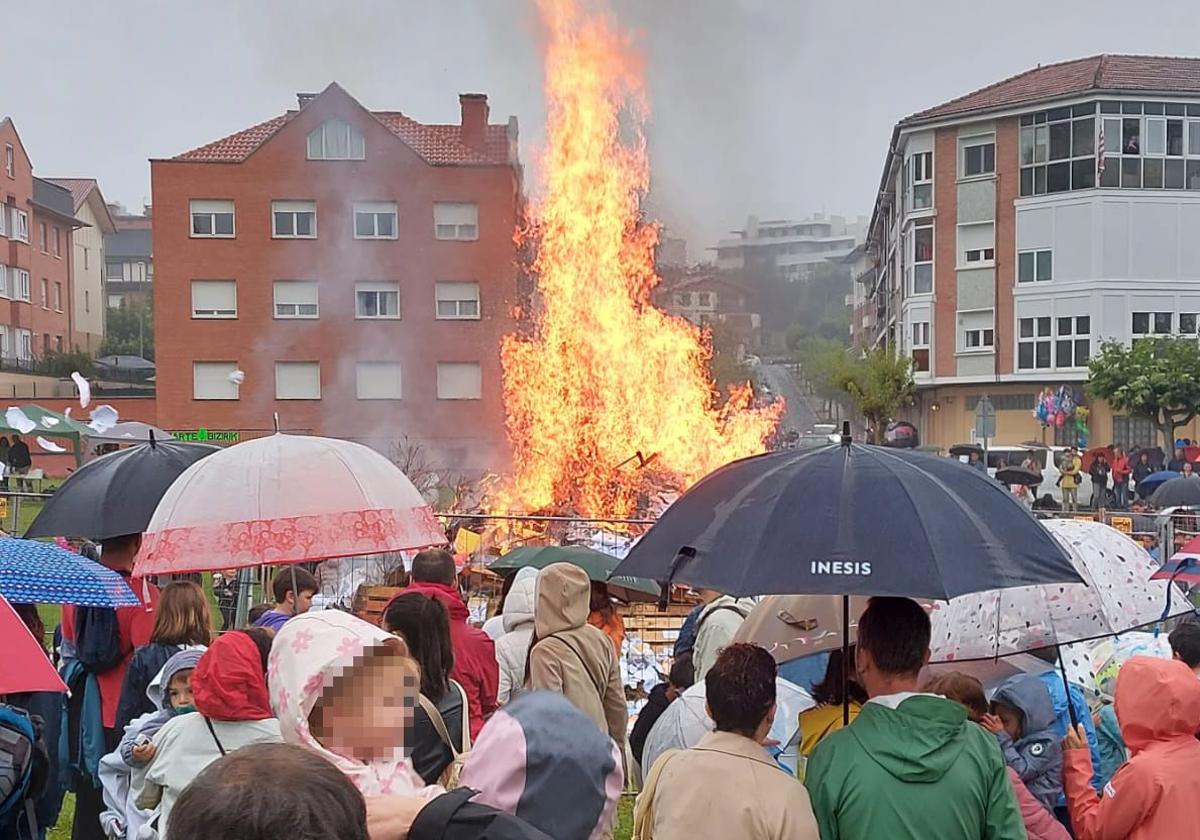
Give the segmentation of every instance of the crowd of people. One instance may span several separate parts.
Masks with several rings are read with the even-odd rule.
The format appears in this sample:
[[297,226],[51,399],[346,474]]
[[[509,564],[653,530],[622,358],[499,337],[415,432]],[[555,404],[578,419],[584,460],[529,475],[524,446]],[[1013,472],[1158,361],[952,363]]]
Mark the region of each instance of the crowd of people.
[[[341,611],[309,609],[318,582],[302,568],[283,568],[273,579],[272,598],[249,626],[216,634],[208,597],[195,582],[133,583],[142,605],[108,610],[65,608],[51,649],[71,690],[69,698],[44,692],[2,698],[40,719],[47,766],[22,807],[0,812],[0,836],[40,840],[55,821],[66,789],[76,796],[72,838],[206,840],[219,837],[376,839],[469,838],[611,838],[626,779],[640,779],[633,835],[641,840],[731,836],[751,840],[848,840],[883,837],[1063,840],[1184,837],[1200,819],[1200,630],[1200,623],[1182,623],[1169,634],[1175,661],[1133,657],[1118,673],[1114,704],[1092,709],[1078,686],[1065,687],[1049,650],[1044,672],[1012,676],[988,692],[977,678],[957,670],[928,670],[931,622],[921,605],[904,598],[871,598],[847,659],[840,650],[779,666],[764,648],[734,640],[755,602],[704,589],[680,633],[672,666],[630,728],[618,664],[619,615],[581,568],[563,562],[515,576],[490,634],[470,624],[450,553],[434,549],[415,555],[407,587],[388,603],[378,626]],[[792,681],[809,690],[815,704],[790,720],[799,764],[789,773],[771,736],[781,704],[780,686]],[[677,737],[673,709],[702,687],[707,734]],[[99,559],[128,577],[141,540],[131,536],[105,541]],[[18,611],[38,639],[47,638],[36,609],[24,604]]]

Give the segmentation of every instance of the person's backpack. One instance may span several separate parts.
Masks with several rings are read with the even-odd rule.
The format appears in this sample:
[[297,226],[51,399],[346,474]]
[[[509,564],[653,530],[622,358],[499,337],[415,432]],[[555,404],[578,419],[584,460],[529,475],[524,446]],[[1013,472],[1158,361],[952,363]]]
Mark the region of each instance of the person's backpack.
[[22,814],[29,820],[30,836],[39,836],[33,804],[45,789],[50,769],[50,759],[42,738],[41,720],[14,706],[0,703],[0,826],[18,824]]
[[550,836],[517,817],[483,804],[470,801],[478,791],[463,787],[432,799],[419,813],[408,833],[409,840],[553,840]]
[[439,784],[448,790],[454,789],[458,787],[463,767],[470,752],[472,745],[469,727],[469,706],[465,691],[459,683],[450,681],[451,691],[457,691],[461,700],[461,718],[462,722],[460,741],[462,749],[456,749],[443,717],[435,704],[422,694],[418,695],[419,704],[425,712],[443,744],[448,748],[452,757],[451,761],[443,771],[438,780]]
[[77,607],[75,613],[75,641],[76,657],[88,672],[97,674],[105,672],[120,664],[124,656],[120,643],[117,615],[115,609],[106,607]]

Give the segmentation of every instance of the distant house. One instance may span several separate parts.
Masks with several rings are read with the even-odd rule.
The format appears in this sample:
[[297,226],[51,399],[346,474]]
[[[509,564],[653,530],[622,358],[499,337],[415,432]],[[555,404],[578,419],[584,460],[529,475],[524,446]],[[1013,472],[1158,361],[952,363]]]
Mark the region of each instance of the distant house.
[[656,303],[667,313],[684,318],[698,325],[725,324],[746,348],[759,347],[761,319],[756,309],[756,295],[747,285],[739,281],[735,273],[708,269],[665,280],[655,291]]
[[116,229],[105,237],[105,295],[107,308],[117,308],[125,301],[146,301],[152,297],[153,277],[152,218],[148,207],[144,216],[126,214],[120,206],[114,206],[113,217]]
[[94,355],[99,351],[104,337],[105,294],[104,289],[105,268],[104,241],[117,229],[95,178],[51,178],[47,180],[70,192],[75,216],[83,224],[71,233],[73,260],[71,267],[72,346]]

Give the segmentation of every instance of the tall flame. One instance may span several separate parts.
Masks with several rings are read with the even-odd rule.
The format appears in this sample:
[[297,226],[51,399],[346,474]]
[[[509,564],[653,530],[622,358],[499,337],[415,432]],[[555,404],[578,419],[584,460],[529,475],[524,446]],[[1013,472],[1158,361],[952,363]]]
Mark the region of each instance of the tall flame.
[[583,515],[624,516],[632,512],[649,473],[680,490],[729,460],[762,451],[783,406],[752,407],[750,386],[736,388],[725,405],[719,405],[707,370],[711,352],[707,336],[687,321],[664,314],[650,303],[651,291],[660,280],[655,272],[656,227],[643,223],[638,205],[650,182],[642,124],[648,112],[638,55],[605,16],[582,13],[577,0],[538,0],[549,35],[546,59],[547,142],[540,168],[543,198],[535,211],[537,299],[529,335],[508,336],[502,349],[507,426],[514,453],[513,502],[530,510],[558,507]]

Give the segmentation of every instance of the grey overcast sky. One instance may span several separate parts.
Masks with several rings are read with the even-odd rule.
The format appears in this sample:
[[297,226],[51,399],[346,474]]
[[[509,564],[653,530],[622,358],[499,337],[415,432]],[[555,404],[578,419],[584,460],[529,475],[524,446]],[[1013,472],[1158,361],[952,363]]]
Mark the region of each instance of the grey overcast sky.
[[[674,231],[687,237],[690,257],[700,257],[726,230],[741,227],[747,215],[795,217],[815,211],[869,214],[891,127],[902,116],[1039,64],[1102,52],[1197,55],[1200,10],[1188,3],[1158,7],[1150,14],[1131,14],[1129,2],[1054,0],[996,2],[856,0],[613,0],[617,14],[645,50],[653,116],[648,128],[654,180],[650,209]],[[296,91],[316,91],[335,79],[369,108],[398,109],[424,122],[457,121],[459,91],[487,92],[495,122],[518,116],[531,180],[544,117],[538,26],[533,0],[118,0],[57,2],[4,2],[5,43],[0,55],[0,111],[13,117],[40,176],[97,176],[107,198],[137,208],[150,193],[148,158],[171,156],[294,107]]]

